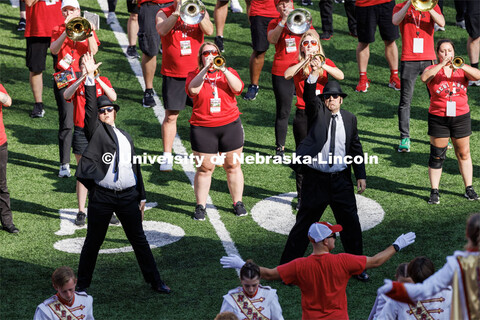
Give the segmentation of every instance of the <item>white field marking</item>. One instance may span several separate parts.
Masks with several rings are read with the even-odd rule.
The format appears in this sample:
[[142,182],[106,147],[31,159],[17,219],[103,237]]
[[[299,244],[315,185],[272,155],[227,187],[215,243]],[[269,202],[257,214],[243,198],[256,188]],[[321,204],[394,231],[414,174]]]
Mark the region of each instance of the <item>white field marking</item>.
[[18,8],[19,6],[19,1],[21,0],[10,0],[11,4],[12,7],[14,8]]
[[[269,231],[285,235],[289,234],[296,221],[296,217],[292,212],[291,200],[297,196],[297,192],[291,192],[269,197],[259,202],[252,208],[251,213],[254,220],[263,228]],[[382,207],[375,201],[360,195],[356,194],[357,209],[362,231],[368,230],[374,227],[383,221],[385,213]]]
[[[227,229],[221,220],[219,212],[213,204],[211,197],[209,196],[207,200],[207,214],[209,219],[222,243],[227,255],[240,255]],[[120,46],[125,53],[128,46],[128,41],[127,36],[120,25],[117,19],[115,19],[113,24],[109,24]],[[145,85],[140,62],[136,59],[127,59],[133,71],[143,90],[145,90]],[[154,98],[157,105],[152,109],[160,124],[162,124],[165,116],[165,111],[161,102],[157,95],[155,93]],[[177,133],[174,140],[173,147],[174,154],[187,155],[187,151],[183,145],[179,135]],[[181,164],[183,170],[190,181],[192,188],[195,174],[195,170],[192,163]],[[108,6],[106,1],[97,0],[98,3],[106,18],[108,14]],[[159,173],[157,174],[167,174],[169,173]]]

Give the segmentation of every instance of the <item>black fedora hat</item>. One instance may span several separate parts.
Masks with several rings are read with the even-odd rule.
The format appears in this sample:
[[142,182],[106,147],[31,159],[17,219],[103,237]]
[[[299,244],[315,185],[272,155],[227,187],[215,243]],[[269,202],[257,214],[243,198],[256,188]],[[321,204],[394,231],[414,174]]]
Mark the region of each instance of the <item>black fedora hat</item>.
[[339,83],[336,81],[328,81],[324,88],[323,93],[319,95],[321,99],[322,98],[323,100],[324,95],[334,95],[336,94],[344,98],[348,95],[347,94],[343,92],[341,88]]
[[97,106],[98,108],[102,108],[108,106],[113,106],[115,110],[116,111],[118,112],[120,108],[118,105],[113,103],[106,95],[102,95],[97,98]]

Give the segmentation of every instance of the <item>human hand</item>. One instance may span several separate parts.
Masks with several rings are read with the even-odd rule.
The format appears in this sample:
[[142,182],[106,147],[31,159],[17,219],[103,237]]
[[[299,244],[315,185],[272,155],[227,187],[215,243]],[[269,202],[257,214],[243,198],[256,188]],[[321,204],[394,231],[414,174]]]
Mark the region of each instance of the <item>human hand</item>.
[[393,288],[393,284],[391,280],[387,279],[384,280],[384,285],[377,290],[377,295],[386,294],[390,292]]
[[408,232],[410,233],[400,235],[393,244],[398,246],[400,250],[409,245],[415,242],[416,234],[413,232]]
[[146,201],[141,201],[139,207],[139,208],[141,212],[141,219],[143,222],[144,218],[144,213],[145,209]]
[[221,265],[222,263],[223,268],[230,268],[241,269],[245,263],[245,261],[241,259],[242,258],[237,255],[231,255],[227,256],[223,256],[220,260]]
[[95,64],[95,61],[92,54],[88,52],[84,55],[83,60],[83,64],[88,75],[89,76],[93,78],[94,77],[94,73],[102,63],[100,62]]
[[365,191],[366,187],[366,179],[358,179],[357,182],[357,192],[358,194],[362,194]]

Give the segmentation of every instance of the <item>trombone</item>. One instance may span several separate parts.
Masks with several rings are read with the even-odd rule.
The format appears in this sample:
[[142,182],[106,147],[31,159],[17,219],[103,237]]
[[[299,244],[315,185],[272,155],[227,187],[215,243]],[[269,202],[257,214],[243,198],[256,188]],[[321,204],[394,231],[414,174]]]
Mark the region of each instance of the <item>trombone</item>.
[[299,8],[291,11],[287,17],[287,22],[286,22],[288,29],[292,32],[296,34],[302,34],[309,30],[312,24],[312,16],[310,12],[305,9]]
[[81,17],[77,17],[72,19],[66,24],[66,30],[65,30],[67,37],[73,41],[82,41],[86,39],[92,35],[92,28],[90,22],[85,18]]
[[303,62],[297,69],[294,73],[293,76],[294,76],[301,70],[309,63],[313,60],[318,57],[322,63],[322,64],[326,61],[326,57],[322,54],[320,53],[316,53],[318,54],[314,54],[305,59]]
[[437,5],[438,1],[439,0],[412,0],[411,3],[414,8],[418,11],[422,11],[422,12],[431,10],[432,9]]
[[190,25],[194,25],[200,23],[203,19],[205,15],[206,9],[205,5],[199,0],[187,0],[181,5],[180,10],[180,17],[185,24]]

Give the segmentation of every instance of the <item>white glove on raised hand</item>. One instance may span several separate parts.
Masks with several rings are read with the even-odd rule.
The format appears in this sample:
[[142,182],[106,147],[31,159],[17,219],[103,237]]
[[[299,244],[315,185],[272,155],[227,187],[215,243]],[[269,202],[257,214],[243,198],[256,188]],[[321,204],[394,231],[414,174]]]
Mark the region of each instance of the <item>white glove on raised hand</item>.
[[221,265],[222,263],[223,268],[232,268],[241,269],[245,263],[245,261],[241,259],[242,258],[236,255],[230,255],[228,256],[223,256],[220,260]]
[[415,242],[416,234],[413,232],[408,232],[410,233],[400,235],[395,241],[393,244],[398,246],[400,250],[409,245]]
[[393,288],[393,285],[391,280],[387,279],[384,280],[384,285],[377,290],[377,295],[386,294],[390,292]]

